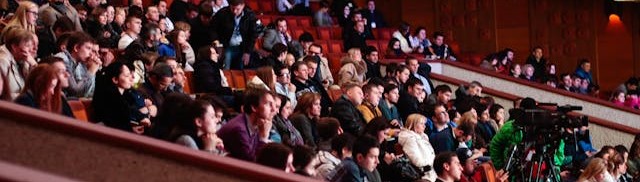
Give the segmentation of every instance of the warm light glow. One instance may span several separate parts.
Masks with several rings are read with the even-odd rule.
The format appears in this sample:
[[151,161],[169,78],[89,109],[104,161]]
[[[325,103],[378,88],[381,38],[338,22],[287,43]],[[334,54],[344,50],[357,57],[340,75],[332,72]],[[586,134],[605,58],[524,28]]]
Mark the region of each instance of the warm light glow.
[[612,22],[620,22],[620,17],[616,14],[611,14],[609,17],[609,21]]

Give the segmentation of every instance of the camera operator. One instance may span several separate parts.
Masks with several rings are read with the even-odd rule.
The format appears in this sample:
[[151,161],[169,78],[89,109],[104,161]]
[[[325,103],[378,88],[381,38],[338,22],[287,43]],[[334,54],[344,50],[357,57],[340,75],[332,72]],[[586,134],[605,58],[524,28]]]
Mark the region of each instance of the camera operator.
[[[525,132],[520,128],[514,125],[514,121],[523,115],[521,113],[519,117],[517,113],[510,113],[511,117],[497,133],[493,138],[490,144],[490,155],[496,169],[501,169],[505,167],[510,154],[512,151],[513,146],[521,147],[520,143],[523,142]],[[562,166],[564,159],[564,140],[559,140],[557,148],[553,156],[553,165],[558,166]],[[533,98],[524,98],[520,104],[520,109],[526,110],[529,109],[537,109],[536,102]],[[521,156],[527,155],[526,151],[532,151],[528,149],[519,149],[523,152]],[[562,171],[560,176],[565,176],[569,173]],[[517,174],[510,171],[507,171],[515,176]],[[516,157],[520,157],[520,155],[514,155]],[[534,134],[528,132],[526,134]]]
[[586,117],[583,119],[583,126],[579,128],[565,128],[565,131],[562,135],[562,137],[565,142],[565,154],[564,165],[563,170],[570,171],[569,177],[572,179],[577,179],[581,169],[583,169],[583,161],[592,156],[598,151],[593,148],[589,131],[588,126],[588,120]]

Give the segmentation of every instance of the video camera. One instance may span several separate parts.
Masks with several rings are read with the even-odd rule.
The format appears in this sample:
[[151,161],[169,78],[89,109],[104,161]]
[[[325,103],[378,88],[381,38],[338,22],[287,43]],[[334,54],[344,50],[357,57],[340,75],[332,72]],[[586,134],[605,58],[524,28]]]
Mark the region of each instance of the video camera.
[[569,105],[559,106],[554,103],[538,103],[538,106],[548,106],[555,107],[555,110],[537,109],[528,109],[524,110],[520,109],[516,109],[511,113],[516,115],[514,125],[521,127],[531,127],[540,129],[539,131],[552,131],[557,129],[566,128],[578,128],[584,126],[588,126],[588,117],[586,116],[572,117],[567,115],[568,112],[573,111],[582,110],[582,106],[577,106]]

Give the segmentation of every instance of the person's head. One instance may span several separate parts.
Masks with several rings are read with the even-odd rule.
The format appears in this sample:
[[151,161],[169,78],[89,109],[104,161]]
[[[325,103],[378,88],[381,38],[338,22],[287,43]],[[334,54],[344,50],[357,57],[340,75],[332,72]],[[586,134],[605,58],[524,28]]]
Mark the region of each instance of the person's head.
[[287,173],[292,173],[295,171],[295,167],[293,165],[294,158],[293,156],[293,152],[290,148],[283,144],[277,143],[268,143],[261,148],[257,153],[256,158],[256,163],[263,165],[281,170],[283,170]]
[[418,39],[422,40],[427,39],[427,31],[425,27],[421,26],[419,27],[417,27],[414,34],[415,34],[414,37],[415,35]]
[[47,64],[41,64],[32,69],[32,72],[28,76],[25,81],[24,92],[31,92],[34,98],[40,109],[49,112],[60,113],[62,108],[61,103],[62,88],[60,84],[58,84],[58,70],[57,68]]
[[93,10],[91,13],[91,16],[93,20],[97,22],[101,25],[103,26],[107,24],[108,22],[108,14],[106,8],[100,7],[98,7],[94,9]]
[[389,131],[391,127],[390,123],[389,125],[389,120],[382,116],[383,117],[378,117],[374,118],[366,124],[365,128],[364,129],[364,134],[372,136],[376,136],[378,143],[382,143],[389,135]]
[[308,69],[308,74],[310,78],[311,78],[315,77],[317,68],[318,68],[318,63],[314,57],[310,56],[307,56],[303,58],[303,62],[307,65]]
[[[10,31],[5,32],[4,39],[5,46],[8,48],[12,56],[18,61],[25,60],[26,57],[31,54],[34,47],[33,37],[32,33],[27,30],[18,28],[14,28],[9,30]],[[31,55],[34,56],[36,55]]]
[[78,17],[81,22],[85,22],[85,21],[87,17],[88,11],[87,13],[87,8],[83,7],[85,6],[79,5],[74,6],[75,10],[76,9]]
[[530,77],[533,76],[534,72],[535,72],[535,68],[530,64],[525,64],[523,68],[524,74],[524,76]]
[[353,147],[355,140],[354,136],[348,133],[343,133],[331,140],[331,147],[332,153],[335,153],[336,157],[340,159],[343,159],[348,157],[352,157],[352,153]]
[[374,11],[376,7],[375,2],[374,0],[367,0],[367,9],[370,11]]
[[356,23],[355,21],[354,27],[353,27],[356,32],[360,33],[364,33],[365,29],[365,22],[363,21],[357,21]]
[[459,181],[462,174],[463,169],[461,164],[456,154],[452,152],[443,152],[439,154],[438,154],[434,160],[433,166],[435,171],[438,176],[438,177],[451,179],[455,181]]
[[406,36],[410,34],[410,24],[406,22],[402,21],[398,27],[398,30],[401,34]]
[[349,49],[347,53],[348,53],[348,57],[352,59],[354,62],[358,62],[362,61],[362,56],[360,48],[352,48],[350,49]]
[[[314,44],[314,39],[311,33],[304,31],[298,38],[298,40],[302,46],[302,47],[305,52],[305,54],[310,54],[308,53],[307,53],[312,45]],[[317,47],[321,46],[316,44]],[[322,52],[322,50],[319,51]]]
[[318,44],[314,44],[316,43],[309,45],[308,55],[311,56],[317,56],[322,57],[323,53],[322,47]]
[[364,98],[362,89],[358,84],[354,83],[347,83],[343,85],[345,92],[346,97],[350,102],[356,106],[360,105],[362,103],[363,99]]
[[405,84],[406,88],[407,89],[405,89],[408,94],[412,96],[417,97],[423,93],[421,92],[424,92],[423,82],[416,78],[410,78]]
[[502,51],[506,53],[506,58],[511,61],[513,61],[514,60],[515,52],[513,49],[509,48],[506,48]]
[[197,133],[199,136],[205,134],[213,134],[217,131],[219,119],[216,116],[216,112],[214,108],[209,101],[203,100],[196,100],[189,106],[188,113],[189,121],[194,123],[196,127]]
[[321,11],[325,13],[329,11],[330,5],[330,3],[328,1],[324,0],[319,2],[320,6],[319,12],[320,11]]
[[626,99],[626,95],[622,90],[618,90],[614,92],[609,100],[613,102],[624,103]]
[[156,5],[160,14],[162,15],[166,15],[167,13],[168,8],[166,0],[159,0]]
[[351,10],[350,6],[346,5],[343,7],[343,14],[345,18],[350,16],[351,12]]
[[367,47],[364,53],[365,55],[366,60],[371,62],[373,63],[377,63],[379,60],[379,54],[377,49],[373,46],[367,46]]
[[465,142],[470,140],[473,136],[475,131],[475,127],[476,123],[474,123],[470,120],[468,120],[460,119],[460,120],[457,127],[453,129],[454,135],[456,136],[456,140],[459,142]]
[[409,68],[407,66],[403,65],[399,65],[395,71],[396,79],[401,83],[399,84],[404,84],[409,80],[411,72]]
[[115,15],[115,10],[114,6],[110,5],[109,4],[106,8],[107,14],[107,22],[110,23],[114,21]]
[[543,50],[542,47],[538,46],[536,47],[534,47],[532,51],[532,54],[534,58],[538,59],[542,58],[543,54]]
[[393,38],[389,40],[387,47],[388,50],[397,50],[401,49],[400,41],[396,38]]
[[212,61],[217,62],[220,55],[215,47],[207,45],[202,47],[198,50],[197,60],[199,60]]
[[606,167],[605,161],[603,159],[597,158],[593,158],[585,168],[583,172],[578,179],[578,181],[603,181],[605,177]]
[[288,97],[287,97],[283,95],[276,95],[277,99],[278,97],[280,101],[280,107],[275,109],[278,109],[278,114],[283,118],[287,118],[292,114],[293,110],[291,103],[291,102]]
[[69,32],[71,32],[75,30],[75,26],[71,20],[67,17],[65,16],[61,16],[63,17],[59,17],[53,25],[52,24],[51,30],[53,30],[53,32],[56,38],[58,38],[63,34]]
[[445,105],[441,104],[438,103],[438,104],[433,105],[431,111],[434,113],[429,113],[429,114],[431,118],[434,123],[437,123],[442,125],[447,123],[450,121],[450,117],[448,112],[447,111]]
[[298,113],[302,113],[308,116],[319,117],[321,113],[321,104],[320,106],[321,95],[317,93],[308,92],[299,96],[298,99],[294,112]]
[[359,11],[355,10],[357,11],[353,11],[349,14],[350,16],[352,21],[355,22],[361,21],[363,20],[362,13],[363,12]]
[[242,13],[244,9],[245,5],[245,1],[243,0],[229,0],[228,2],[231,10],[234,16],[240,16]]
[[103,69],[104,71],[104,81],[116,88],[121,93],[125,92],[124,91],[124,90],[132,88],[133,84],[132,68],[128,67],[127,65],[120,62],[115,62]]
[[145,16],[147,19],[148,20],[154,22],[158,22],[160,18],[159,19],[160,14],[157,6],[149,6],[146,8],[146,12]]
[[451,88],[447,85],[442,84],[444,85],[439,85],[434,88],[434,92],[438,95],[436,95],[436,99],[437,103],[442,104],[446,104],[451,100],[452,92]]
[[296,172],[301,171],[311,176],[315,176],[316,174],[315,166],[319,163],[316,153],[313,149],[305,145],[298,145],[293,147],[293,151],[294,157],[293,166],[295,167],[296,171]]
[[139,16],[135,15],[130,15],[126,17],[125,22],[126,32],[129,33],[137,35],[140,33],[142,26],[142,20]]
[[609,158],[608,162],[607,163],[608,172],[615,176],[620,175],[626,172],[626,162],[624,157],[623,154],[616,152],[614,152]]
[[323,117],[318,120],[317,125],[318,136],[321,142],[322,141],[329,141],[336,137],[337,136],[342,133],[340,123],[336,118],[330,117]]
[[256,76],[266,84],[271,90],[275,90],[275,85],[276,79],[277,79],[272,66],[264,66],[257,69],[256,70]]
[[70,76],[69,72],[67,72],[66,66],[62,58],[51,56],[50,56],[43,59],[38,63],[41,64],[48,64],[56,68],[57,68],[58,83],[63,89],[68,87],[69,85],[69,76]]
[[278,33],[287,33],[287,23],[286,19],[281,17],[282,18],[277,18],[275,22],[276,22],[275,26],[275,30],[276,29]]
[[411,73],[415,74],[416,73],[417,73],[419,67],[419,63],[417,58],[413,57],[410,57],[405,59],[405,63],[409,69]]
[[290,83],[291,81],[291,74],[289,69],[286,65],[282,64],[276,64],[274,67],[274,71],[277,77],[276,81],[281,84],[284,85],[286,85]]
[[[251,117],[257,119],[257,120],[250,122],[257,122],[271,120],[276,109],[275,107],[273,94],[269,91],[264,89],[248,89],[245,93],[243,100],[244,101],[243,106],[243,111]],[[259,123],[252,123],[255,124],[261,124]]]
[[380,153],[378,140],[372,136],[367,135],[363,135],[358,137],[355,142],[353,148],[353,157],[358,165],[362,168],[370,172],[374,171],[379,163],[378,157]]
[[162,63],[156,63],[151,71],[148,73],[149,75],[148,77],[151,84],[155,89],[156,90],[160,92],[167,90],[169,86],[170,86],[174,79],[174,72],[172,68],[168,64]]
[[612,155],[616,153],[615,148],[609,145],[606,145],[602,147],[599,152],[594,155],[594,157],[601,158],[605,160],[605,162],[609,160]]
[[435,45],[440,46],[444,44],[444,34],[441,32],[435,32],[433,36],[434,42]]
[[275,57],[276,59],[284,64],[284,59],[285,61],[286,56],[288,53],[288,47],[285,45],[281,43],[277,43],[272,47],[271,54],[271,55]]
[[513,64],[511,68],[511,72],[510,70],[512,76],[519,77],[521,75],[522,71],[520,64]]
[[634,77],[630,77],[625,83],[625,88],[626,86],[627,90],[637,90],[638,85],[640,84],[640,80],[638,78]]
[[126,12],[124,8],[120,7],[119,7],[115,9],[114,18],[113,22],[114,21],[117,25],[123,25],[125,21],[126,17]]
[[578,88],[581,86],[582,82],[582,80],[583,78],[576,74],[572,74],[571,76],[573,87]]
[[291,66],[291,70],[293,71],[295,78],[300,80],[303,81],[307,81],[309,78],[308,71],[309,71],[307,66],[306,63],[299,61],[297,62],[296,62]]
[[399,90],[397,85],[393,84],[388,84],[384,86],[384,91],[383,93],[385,100],[393,104],[397,104],[397,103],[399,99]]
[[367,84],[362,87],[362,88],[364,95],[364,101],[365,101],[375,107],[377,107],[382,96],[382,92],[383,92],[378,86],[370,83]]
[[573,86],[573,81],[570,74],[564,73],[565,74],[561,74],[560,77],[561,80],[563,85],[567,87],[569,87]]
[[471,96],[480,96],[482,93],[482,89],[483,87],[481,83],[477,81],[472,81],[469,86],[468,91],[467,89],[467,94]]
[[406,122],[404,126],[406,129],[410,130],[419,134],[423,134],[425,131],[426,126],[425,125],[427,118],[424,116],[420,114],[412,114],[408,116]]
[[618,145],[614,147],[617,153],[619,153],[623,158],[625,162],[625,164],[628,160],[629,154],[629,150],[623,145]]
[[504,121],[505,121],[505,111],[503,106],[499,104],[494,104],[490,107],[489,112],[490,118],[491,118],[497,122]]
[[8,24],[11,25],[17,25],[32,32],[36,31],[35,30],[36,22],[38,18],[38,5],[34,3],[31,1],[19,1],[18,6],[15,12],[14,17]]

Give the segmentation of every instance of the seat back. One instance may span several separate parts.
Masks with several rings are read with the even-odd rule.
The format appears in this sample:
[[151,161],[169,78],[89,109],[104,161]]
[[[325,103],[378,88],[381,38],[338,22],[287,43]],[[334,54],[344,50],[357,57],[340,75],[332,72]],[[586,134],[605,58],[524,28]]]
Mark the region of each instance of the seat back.
[[192,94],[194,92],[192,91],[193,85],[193,72],[191,71],[184,71],[186,79],[184,85],[183,84],[183,89],[184,93],[188,94]]
[[84,105],[81,101],[77,100],[69,100],[68,102],[74,115],[76,118],[77,119],[83,121],[88,122],[88,116]]
[[230,70],[233,79],[234,87],[234,88],[241,89],[247,88],[246,87],[246,81],[242,70]]

